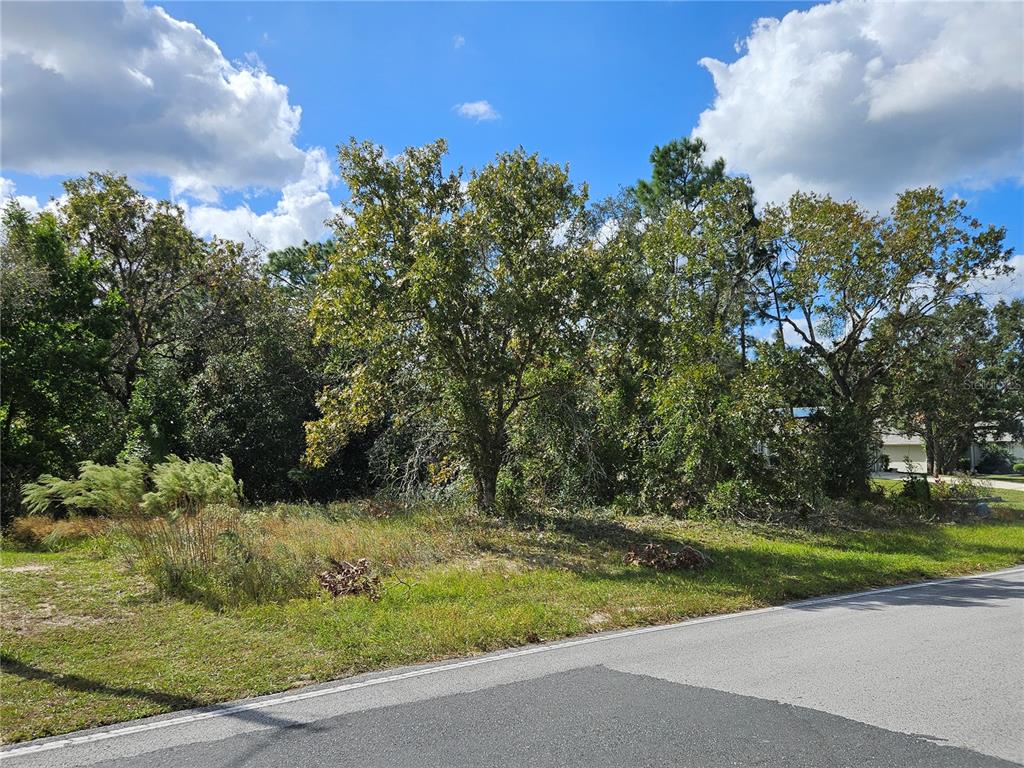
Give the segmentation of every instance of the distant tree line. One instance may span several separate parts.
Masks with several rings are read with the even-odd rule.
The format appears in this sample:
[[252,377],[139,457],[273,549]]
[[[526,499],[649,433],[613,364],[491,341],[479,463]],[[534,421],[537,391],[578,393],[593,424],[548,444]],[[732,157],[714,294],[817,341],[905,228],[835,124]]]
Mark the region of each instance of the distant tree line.
[[595,204],[563,167],[517,149],[472,172],[445,169],[443,140],[390,157],[377,145],[353,141],[339,148],[339,166],[350,197],[333,224],[334,239],[262,255],[230,241],[201,239],[189,230],[180,207],[149,199],[118,176],[97,173],[65,183],[66,195],[52,210],[31,215],[12,201],[4,209],[2,251],[2,496],[5,518],[19,510],[21,485],[42,473],[72,475],[78,462],[135,458],[151,464],[170,455],[231,460],[250,500],[329,499],[372,493],[466,495],[482,509],[535,503],[624,505],[675,514],[808,508],[826,498],[865,495],[882,425],[921,436],[933,470],[950,470],[970,442],[1006,432],[1020,437],[1024,406],[1024,301],[987,305],[978,293],[980,280],[1008,270],[1004,230],[966,217],[963,203],[931,188],[905,191],[886,216],[825,196],[797,192],[786,204],[758,207],[748,179],[728,175],[723,160],[708,160],[700,139],[684,139],[653,150],[651,178]]

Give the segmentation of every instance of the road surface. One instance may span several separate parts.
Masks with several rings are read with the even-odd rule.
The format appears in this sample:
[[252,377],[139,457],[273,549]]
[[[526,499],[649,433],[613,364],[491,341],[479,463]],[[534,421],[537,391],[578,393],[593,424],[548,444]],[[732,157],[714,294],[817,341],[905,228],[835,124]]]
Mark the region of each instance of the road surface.
[[211,768],[234,766],[416,766],[592,766],[727,766],[959,768],[1020,765],[1024,757],[1024,567],[992,574],[819,600],[669,626],[612,633],[433,665],[392,670],[268,697],[155,718],[9,747],[0,761],[5,766],[201,766]]

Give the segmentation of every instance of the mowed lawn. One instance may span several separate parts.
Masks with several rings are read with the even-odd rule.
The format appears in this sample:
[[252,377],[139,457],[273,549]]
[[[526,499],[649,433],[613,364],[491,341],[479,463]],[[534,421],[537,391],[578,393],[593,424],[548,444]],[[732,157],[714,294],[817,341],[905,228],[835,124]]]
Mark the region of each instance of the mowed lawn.
[[[771,605],[798,598],[942,576],[997,569],[1024,562],[1024,524],[1024,492],[1000,491],[999,518],[986,523],[813,531],[795,528],[590,514],[543,514],[515,524],[454,512],[396,514],[386,519],[352,518],[329,523],[372,559],[387,547],[399,565],[385,570],[383,597],[308,598],[216,611],[204,606],[160,597],[130,568],[112,537],[102,536],[53,553],[10,551],[2,552],[2,739],[11,742],[288,688],[390,666],[471,654],[595,631]],[[651,541],[674,547],[687,542],[710,554],[714,564],[704,571],[661,573],[622,561],[628,547]]]

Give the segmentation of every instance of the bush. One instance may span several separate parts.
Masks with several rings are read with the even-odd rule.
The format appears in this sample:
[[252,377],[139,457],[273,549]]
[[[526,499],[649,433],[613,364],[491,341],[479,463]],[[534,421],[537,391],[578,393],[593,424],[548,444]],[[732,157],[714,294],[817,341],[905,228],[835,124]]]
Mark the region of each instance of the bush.
[[702,510],[706,516],[722,518],[735,518],[768,519],[774,516],[779,509],[768,494],[748,480],[728,480],[716,484],[707,495]]
[[124,517],[137,511],[145,489],[144,482],[145,466],[140,460],[132,458],[119,461],[116,465],[101,465],[88,461],[80,463],[78,479],[65,480],[46,474],[40,476],[36,482],[25,484],[22,488],[24,504],[31,515],[59,512],[66,514],[74,513],[115,517]]
[[37,481],[22,485],[23,502],[31,515],[51,514],[55,516],[78,514],[122,518],[142,513],[150,515],[171,515],[181,513],[194,513],[207,504],[237,502],[241,495],[241,485],[234,480],[232,462],[224,456],[219,464],[195,459],[186,461],[172,455],[149,471],[148,482],[154,489],[146,493],[147,467],[139,458],[125,458],[112,465],[101,465],[89,461],[81,463],[77,479],[66,480],[47,474],[41,475]]
[[1005,474],[1010,472],[1012,468],[1013,460],[1012,454],[1005,447],[995,444],[987,444],[982,447],[982,455],[976,466],[976,471],[982,474]]
[[1024,475],[1024,463],[1014,463],[1012,470],[1017,474]]
[[193,514],[208,504],[235,504],[241,497],[241,485],[234,479],[232,462],[225,455],[218,464],[196,459],[185,461],[171,454],[166,461],[153,467],[150,477],[154,490],[144,495],[141,502],[142,510],[148,515],[164,515]]
[[926,477],[914,476],[906,477],[902,482],[902,488],[899,495],[903,498],[908,499],[912,501],[925,503],[929,501],[931,497],[931,490],[929,482]]

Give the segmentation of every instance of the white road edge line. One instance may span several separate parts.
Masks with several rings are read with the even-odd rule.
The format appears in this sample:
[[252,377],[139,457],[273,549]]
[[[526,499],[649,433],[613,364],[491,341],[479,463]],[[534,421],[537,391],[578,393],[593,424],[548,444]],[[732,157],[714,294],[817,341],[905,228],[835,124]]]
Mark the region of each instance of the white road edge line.
[[881,588],[861,592],[815,598],[779,605],[733,613],[700,617],[671,624],[635,628],[478,657],[375,678],[297,693],[273,695],[258,700],[219,709],[115,728],[109,730],[28,744],[24,746],[0,750],[0,760],[10,757],[42,752],[185,724],[331,695],[357,689],[552,651],[712,622],[752,616],[807,606],[835,603],[866,596],[917,589],[967,580],[1024,572],[1024,567],[1017,566],[1003,570]]

